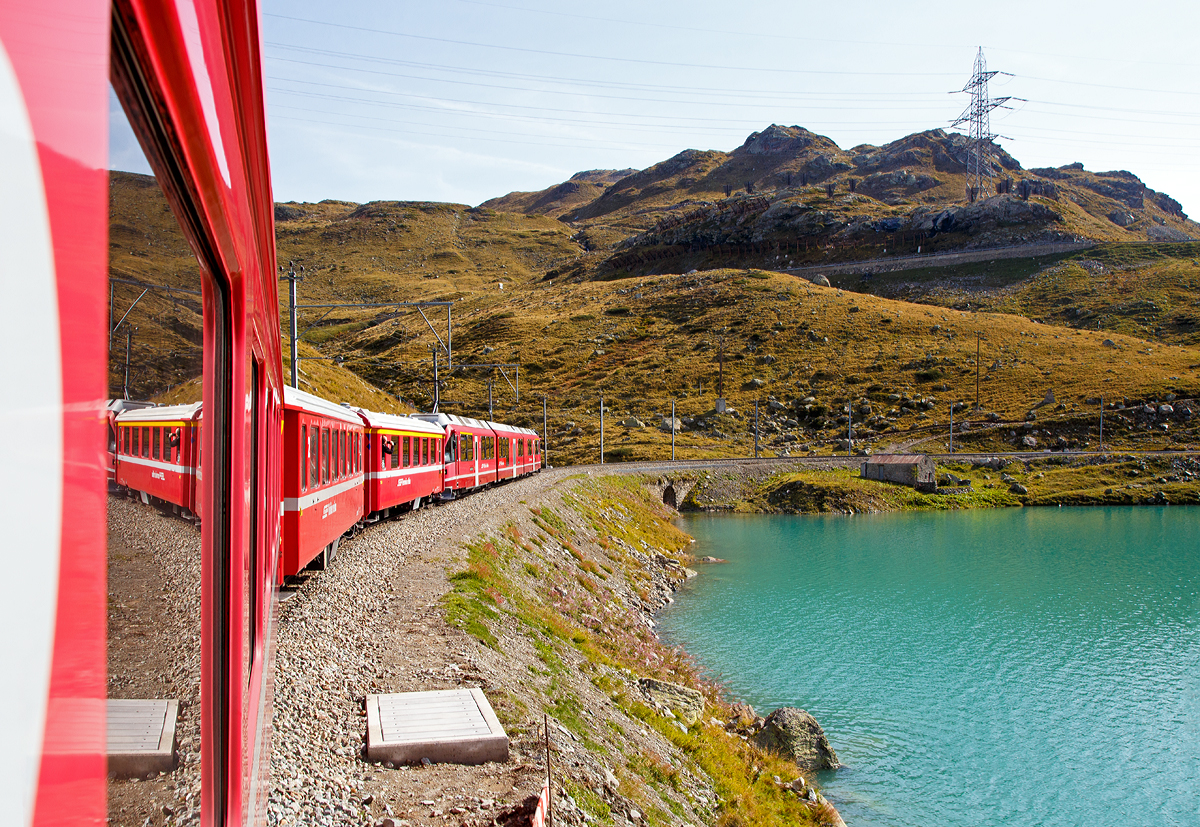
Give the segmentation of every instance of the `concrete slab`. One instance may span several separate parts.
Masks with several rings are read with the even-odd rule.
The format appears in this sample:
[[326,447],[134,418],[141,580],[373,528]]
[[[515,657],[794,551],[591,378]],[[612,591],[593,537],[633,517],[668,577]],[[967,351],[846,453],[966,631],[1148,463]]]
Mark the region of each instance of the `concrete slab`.
[[108,773],[116,777],[142,777],[154,772],[168,772],[175,768],[175,741],[179,702],[172,699],[107,699],[107,743]]
[[435,763],[478,764],[490,761],[502,762],[508,760],[509,748],[508,738],[481,688],[367,695],[367,760],[409,764],[420,762],[424,757]]

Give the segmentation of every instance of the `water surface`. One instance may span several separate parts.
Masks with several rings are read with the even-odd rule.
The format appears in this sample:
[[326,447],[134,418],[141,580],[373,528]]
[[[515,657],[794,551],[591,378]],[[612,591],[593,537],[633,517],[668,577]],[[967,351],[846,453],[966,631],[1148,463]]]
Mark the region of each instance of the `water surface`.
[[1067,827],[1113,825],[1200,826],[1200,508],[1019,509],[842,517],[688,517],[680,525],[697,539],[694,553],[727,558],[728,564],[701,565],[701,572],[659,618],[666,641],[683,644],[707,671],[764,714],[783,704],[806,708],[818,718],[846,767],[819,779],[851,827],[910,825]]

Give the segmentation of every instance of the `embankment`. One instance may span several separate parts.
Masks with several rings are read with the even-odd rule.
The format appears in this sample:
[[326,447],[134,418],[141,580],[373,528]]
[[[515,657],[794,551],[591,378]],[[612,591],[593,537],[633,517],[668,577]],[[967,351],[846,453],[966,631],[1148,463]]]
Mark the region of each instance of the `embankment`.
[[[348,823],[378,826],[522,824],[545,776],[542,717],[548,715],[555,781],[555,822],[564,825],[837,824],[836,811],[801,781],[796,765],[751,745],[746,727],[716,687],[703,681],[683,652],[664,647],[655,634],[653,616],[687,575],[689,538],[671,524],[672,514],[639,475],[576,475],[557,469],[370,528],[346,543],[328,570],[312,575],[280,612],[271,820],[273,824]],[[369,693],[458,688],[482,687],[511,738],[511,758],[501,765],[392,767],[363,761],[363,698]],[[644,690],[647,677],[684,687],[677,703]]]

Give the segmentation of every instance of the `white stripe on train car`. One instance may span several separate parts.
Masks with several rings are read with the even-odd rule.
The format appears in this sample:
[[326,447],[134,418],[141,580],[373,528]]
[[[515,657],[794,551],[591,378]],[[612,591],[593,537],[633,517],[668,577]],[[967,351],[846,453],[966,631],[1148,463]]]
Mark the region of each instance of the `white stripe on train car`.
[[426,472],[437,472],[437,466],[430,465],[428,466],[415,466],[404,469],[396,469],[383,472],[368,472],[365,477],[370,480],[386,479],[404,476],[412,476],[419,473]]
[[4,251],[6,314],[0,329],[0,346],[7,355],[0,373],[6,392],[0,399],[0,430],[13,438],[6,440],[5,469],[21,472],[0,474],[0,525],[4,525],[6,546],[19,552],[6,555],[6,575],[14,587],[0,603],[0,688],[0,730],[4,735],[4,747],[0,751],[0,795],[6,824],[25,825],[31,823],[41,754],[54,639],[63,507],[63,414],[60,331],[55,266],[45,194],[35,140],[23,96],[5,47],[0,41],[0,250]]
[[284,498],[284,511],[302,511],[362,485],[363,481],[361,474],[334,485],[297,498]]
[[182,474],[195,474],[196,470],[194,467],[181,464],[169,463],[137,457],[122,455],[121,463],[125,464],[136,465],[163,470],[166,470]]

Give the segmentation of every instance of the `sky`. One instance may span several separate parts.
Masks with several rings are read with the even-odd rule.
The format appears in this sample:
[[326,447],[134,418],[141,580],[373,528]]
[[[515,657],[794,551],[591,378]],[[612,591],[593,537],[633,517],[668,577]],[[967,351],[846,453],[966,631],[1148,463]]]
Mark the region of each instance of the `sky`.
[[[507,192],[541,190],[586,169],[645,168],[688,148],[731,150],[772,123],[803,126],[848,148],[861,144],[881,145],[927,128],[948,128],[970,102],[963,92],[980,46],[993,77],[989,95],[1012,99],[990,117],[999,144],[1028,168],[1081,163],[1090,171],[1129,169],[1151,188],[1173,196],[1193,218],[1200,218],[1200,4],[1191,2],[1091,3],[1019,0],[989,6],[895,2],[817,3],[710,0],[435,0],[261,0],[268,122],[275,200],[433,200],[474,205]],[[114,169],[149,171],[113,97],[109,163]]]

